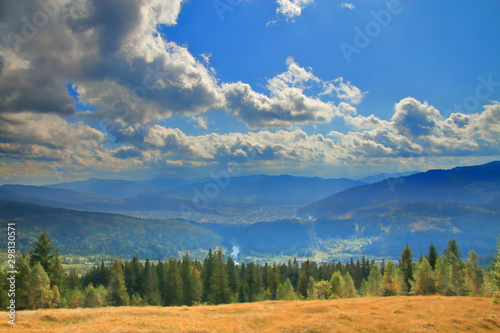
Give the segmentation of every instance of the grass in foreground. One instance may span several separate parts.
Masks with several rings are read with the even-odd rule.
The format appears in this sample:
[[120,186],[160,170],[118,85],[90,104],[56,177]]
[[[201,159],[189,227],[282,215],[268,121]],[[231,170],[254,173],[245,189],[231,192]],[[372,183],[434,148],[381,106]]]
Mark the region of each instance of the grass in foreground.
[[270,301],[255,303],[189,307],[132,307],[85,309],[72,309],[21,311],[17,313],[17,323],[14,328],[6,323],[7,319],[0,323],[0,331],[41,332],[165,332],[201,333],[218,332],[383,332],[500,332],[500,305],[493,304],[490,298],[425,296],[409,297],[363,298],[319,301]]

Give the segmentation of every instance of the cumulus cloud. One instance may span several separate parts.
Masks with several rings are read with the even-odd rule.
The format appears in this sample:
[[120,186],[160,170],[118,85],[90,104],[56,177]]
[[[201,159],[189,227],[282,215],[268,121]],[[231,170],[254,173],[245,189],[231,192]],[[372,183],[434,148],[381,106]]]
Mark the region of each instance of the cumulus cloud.
[[[483,112],[470,114],[454,113],[444,119],[438,110],[426,102],[423,103],[409,96],[397,103],[391,121],[383,120],[373,115],[367,117],[359,115],[354,117],[349,115],[344,118],[346,123],[356,130],[345,134],[333,131],[329,134],[340,139],[340,145],[349,151],[356,152],[363,145],[370,148],[364,151],[365,156],[377,156],[381,153],[393,158],[406,157],[439,156],[462,156],[466,155],[479,156],[492,156],[500,154],[500,103],[496,102],[485,106]],[[374,151],[375,146],[378,150]]]
[[[301,67],[294,61],[293,57],[288,57],[287,62],[287,71],[279,74],[267,81],[267,88],[269,92],[269,96],[254,91],[250,85],[240,82],[222,84],[222,91],[225,96],[225,107],[229,113],[245,122],[250,128],[287,127],[309,123],[330,123],[334,117],[341,117],[343,113],[354,113],[356,109],[345,101],[355,104],[360,102],[365,94],[358,88],[349,82],[344,83],[342,77],[331,81],[325,81],[315,76],[310,68],[308,69]],[[333,97],[344,101],[337,106],[332,99]],[[321,97],[329,97],[326,101]]]
[[315,0],[276,0],[277,6],[276,11],[277,15],[281,15],[287,20],[293,20],[302,14],[302,10],[308,5]]
[[[500,154],[500,104],[496,102],[486,105],[481,113],[453,113],[445,119],[434,106],[409,97],[397,102],[391,119],[360,115],[356,108],[368,94],[342,77],[327,81],[316,76],[311,68],[299,66],[291,56],[286,60],[287,70],[266,80],[265,93],[256,91],[245,82],[219,82],[213,69],[209,68],[209,55],[202,55],[199,61],[187,48],[168,40],[158,32],[158,25],[175,26],[183,1],[138,0],[112,1],[87,0],[19,1],[2,2],[0,33],[0,158],[0,176],[4,178],[19,175],[46,175],[51,170],[132,170],[136,168],[159,168],[212,165],[226,161],[240,161],[265,168],[275,168],[278,164],[297,168],[317,164],[333,165],[380,158],[403,158],[425,156],[492,156]],[[208,130],[207,112],[221,111],[244,122],[253,131],[246,133],[188,135],[179,129],[162,126],[169,117],[184,116],[198,128]],[[352,129],[344,133],[332,131],[329,137],[319,134],[308,134],[297,127],[306,124],[328,124],[335,118],[341,119]],[[277,14],[293,21],[312,0],[278,0]],[[67,84],[73,84],[81,104],[87,106],[87,111],[77,112],[74,99],[67,92]]]
[[51,112],[66,116],[76,113],[74,99],[68,95],[65,84],[73,82],[82,100],[92,106],[94,111],[87,115],[96,119],[113,120],[119,118],[129,123],[146,123],[176,115],[193,115],[200,114],[221,106],[222,100],[216,80],[209,70],[183,47],[163,39],[157,31],[158,25],[175,25],[181,6],[181,0],[165,1],[148,0],[138,1],[72,1],[51,2],[50,15],[43,26],[36,29],[32,35],[25,35],[25,22],[19,17],[36,17],[35,13],[46,13],[43,6],[44,2],[20,1],[4,3],[6,23],[2,26],[2,45],[10,45],[12,48],[2,48],[0,55],[3,64],[0,79],[0,92],[5,98],[0,101],[0,112]]

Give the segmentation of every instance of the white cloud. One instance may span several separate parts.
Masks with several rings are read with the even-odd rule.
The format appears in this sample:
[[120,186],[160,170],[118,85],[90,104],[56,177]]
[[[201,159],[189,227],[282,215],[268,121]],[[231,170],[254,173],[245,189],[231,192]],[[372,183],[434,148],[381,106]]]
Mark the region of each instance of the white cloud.
[[338,5],[342,8],[343,8],[347,9],[352,10],[356,7],[355,6],[353,3],[344,2]]
[[302,10],[308,5],[315,0],[276,0],[277,6],[278,6],[276,10],[277,15],[282,15],[287,20],[293,20],[302,14]]

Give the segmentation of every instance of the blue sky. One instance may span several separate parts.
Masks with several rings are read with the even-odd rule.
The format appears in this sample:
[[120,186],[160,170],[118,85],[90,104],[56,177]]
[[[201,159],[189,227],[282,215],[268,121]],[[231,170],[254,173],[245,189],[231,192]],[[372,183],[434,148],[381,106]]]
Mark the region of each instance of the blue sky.
[[357,178],[385,171],[393,172],[477,164],[500,158],[500,26],[498,1],[411,1],[249,0],[93,1],[49,0],[39,3],[24,1],[2,3],[0,65],[0,183],[41,184],[92,178],[206,177],[210,173],[238,166],[243,174],[286,174],[335,178],[344,177]]

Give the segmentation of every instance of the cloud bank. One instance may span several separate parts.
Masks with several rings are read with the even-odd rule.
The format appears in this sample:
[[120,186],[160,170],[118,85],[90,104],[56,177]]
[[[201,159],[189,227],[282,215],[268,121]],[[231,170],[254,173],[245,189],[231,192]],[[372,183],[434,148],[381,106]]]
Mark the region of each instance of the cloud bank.
[[[140,169],[158,170],[223,164],[229,161],[237,161],[257,170],[279,168],[302,169],[317,165],[346,165],[381,159],[402,159],[415,157],[491,156],[500,155],[500,103],[490,102],[481,113],[454,113],[446,118],[434,107],[410,97],[395,103],[393,118],[386,120],[373,116],[358,115],[356,108],[368,94],[343,77],[327,80],[317,77],[311,68],[302,67],[291,57],[286,60],[286,70],[266,80],[263,93],[244,82],[220,82],[203,55],[196,57],[187,48],[169,40],[159,32],[159,26],[175,26],[183,4],[181,0],[104,1],[50,0],[41,2],[25,1],[2,2],[0,37],[0,178],[47,176],[54,172],[118,171]],[[250,131],[243,133],[188,135],[178,128],[168,127],[165,121],[175,116],[185,118],[198,128],[210,131],[210,123],[206,116],[217,111],[243,122]],[[292,21],[311,0],[278,0],[277,13]],[[344,132],[308,133],[301,126],[331,124],[334,119],[344,122],[350,129]],[[68,84],[75,88],[80,108],[68,91]]]

